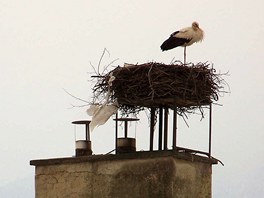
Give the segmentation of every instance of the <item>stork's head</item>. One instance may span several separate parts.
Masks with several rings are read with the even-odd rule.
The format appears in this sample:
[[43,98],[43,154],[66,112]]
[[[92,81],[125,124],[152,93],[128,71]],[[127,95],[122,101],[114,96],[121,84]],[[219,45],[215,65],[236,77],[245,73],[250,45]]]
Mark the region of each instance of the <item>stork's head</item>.
[[193,22],[192,24],[192,28],[195,30],[199,29],[199,25],[198,22]]

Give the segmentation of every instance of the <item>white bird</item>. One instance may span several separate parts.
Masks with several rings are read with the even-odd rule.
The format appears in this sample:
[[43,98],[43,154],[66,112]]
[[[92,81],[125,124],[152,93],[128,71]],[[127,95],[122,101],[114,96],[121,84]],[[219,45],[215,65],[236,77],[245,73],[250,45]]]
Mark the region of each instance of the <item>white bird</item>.
[[199,24],[197,22],[193,22],[191,27],[184,28],[171,34],[169,38],[166,40],[165,40],[161,46],[161,50],[164,51],[172,49],[177,47],[180,46],[184,47],[184,64],[186,64],[186,46],[189,46],[196,42],[202,41],[203,39],[204,33],[202,29],[200,27],[199,29]]

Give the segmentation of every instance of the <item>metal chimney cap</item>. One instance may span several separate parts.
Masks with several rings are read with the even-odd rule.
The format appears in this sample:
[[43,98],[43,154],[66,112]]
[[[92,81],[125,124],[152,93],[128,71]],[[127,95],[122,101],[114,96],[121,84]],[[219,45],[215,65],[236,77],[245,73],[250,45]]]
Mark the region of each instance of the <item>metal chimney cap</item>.
[[73,121],[72,124],[86,124],[84,125],[90,124],[91,121],[89,120],[81,120],[77,121]]
[[139,121],[139,119],[137,118],[116,118],[118,119],[114,119],[112,120],[119,121]]

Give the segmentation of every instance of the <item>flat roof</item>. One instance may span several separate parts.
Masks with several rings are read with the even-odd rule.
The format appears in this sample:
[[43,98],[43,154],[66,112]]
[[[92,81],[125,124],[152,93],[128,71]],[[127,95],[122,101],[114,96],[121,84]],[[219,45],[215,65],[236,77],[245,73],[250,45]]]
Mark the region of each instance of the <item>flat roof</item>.
[[67,164],[82,163],[87,162],[106,161],[130,159],[143,159],[150,158],[169,157],[173,157],[184,160],[201,162],[203,163],[214,164],[218,164],[219,159],[218,161],[216,158],[192,154],[187,152],[180,152],[172,150],[168,150],[164,151],[139,151],[131,153],[113,154],[103,154],[86,156],[74,157],[59,158],[43,159],[32,160],[30,161],[30,165],[37,166],[46,166],[50,165]]

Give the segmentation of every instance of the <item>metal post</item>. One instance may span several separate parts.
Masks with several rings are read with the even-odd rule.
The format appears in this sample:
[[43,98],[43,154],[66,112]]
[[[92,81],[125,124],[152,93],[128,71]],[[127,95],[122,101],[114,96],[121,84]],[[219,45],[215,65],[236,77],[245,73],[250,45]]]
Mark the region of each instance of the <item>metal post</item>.
[[155,108],[151,108],[150,113],[151,114],[150,117],[150,151],[153,151],[153,144],[154,136],[155,120]]
[[176,150],[176,143],[177,129],[177,108],[175,107],[173,111],[173,150]]
[[128,130],[128,123],[129,122],[125,121],[124,126],[124,134],[126,139],[128,135],[127,128]]
[[86,123],[85,125],[86,129],[86,140],[90,141],[90,135],[89,128],[89,124]]
[[117,154],[117,148],[118,134],[118,111],[116,114],[115,127],[115,150]]
[[157,142],[159,142],[158,146],[158,150],[162,150],[162,135],[163,121],[163,109],[161,106],[159,109],[159,141]]
[[184,65],[186,65],[186,45],[184,48]]
[[168,108],[165,108],[164,117],[164,150],[167,150],[167,146],[168,132]]
[[209,157],[211,157],[211,148],[212,134],[212,105],[210,102],[209,111]]

